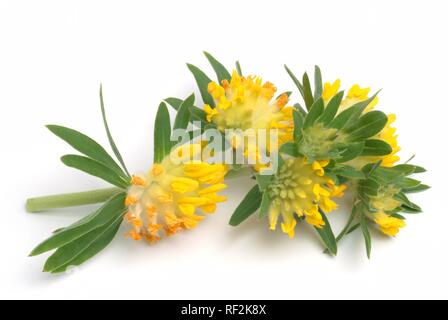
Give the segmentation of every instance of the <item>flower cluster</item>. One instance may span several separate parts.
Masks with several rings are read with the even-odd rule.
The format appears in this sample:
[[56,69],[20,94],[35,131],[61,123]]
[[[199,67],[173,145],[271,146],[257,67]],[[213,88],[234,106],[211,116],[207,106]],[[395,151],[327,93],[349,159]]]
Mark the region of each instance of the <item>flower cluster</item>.
[[394,114],[386,114],[376,109],[379,101],[378,93],[372,94],[370,88],[364,88],[355,83],[347,92],[341,91],[341,80],[323,83],[320,69],[316,66],[314,76],[314,89],[307,73],[299,80],[289,68],[285,67],[303,99],[288,107],[290,92],[283,93],[273,100],[276,88],[269,82],[263,83],[260,77],[242,75],[240,65],[230,74],[225,67],[210,55],[205,53],[216,74],[219,82],[201,80],[210,78],[196,66],[188,65],[198,84],[204,103],[204,122],[213,124],[221,132],[227,129],[280,129],[277,145],[279,166],[276,172],[264,176],[258,171],[259,165],[252,167],[257,183],[249,192],[235,211],[230,221],[231,225],[236,226],[258,210],[259,218],[268,217],[270,230],[275,230],[281,217],[281,230],[292,238],[296,224],[303,220],[315,228],[330,253],[336,254],[337,242],[326,215],[337,208],[335,198],[343,196],[346,189],[355,195],[353,206],[346,225],[336,238],[340,240],[347,234],[360,227],[366,240],[367,253],[370,257],[370,237],[371,221],[385,235],[394,236],[406,225],[404,217],[399,212],[421,212],[420,207],[410,201],[405,193],[427,190],[427,186],[409,176],[424,171],[422,167],[406,164],[396,164],[400,161],[396,129],[393,124],[396,118]]
[[[212,96],[215,107],[205,103],[204,108],[207,122],[215,124],[220,133],[230,129],[237,129],[236,134],[230,137],[229,143],[236,149],[242,147],[243,155],[247,158],[251,157],[255,160],[254,169],[257,170],[267,167],[260,163],[261,152],[272,153],[271,146],[275,149],[282,144],[292,140],[293,134],[292,106],[286,106],[289,100],[288,93],[282,93],[273,101],[277,88],[270,82],[263,82],[261,77],[251,75],[247,77],[241,76],[234,70],[229,80],[223,79],[220,85],[213,81],[207,84],[207,91]],[[247,130],[254,130],[254,140],[250,141],[247,137],[242,137],[238,134]],[[269,134],[273,129],[277,130],[277,142],[271,143]],[[259,139],[266,139],[266,143],[260,148]]]
[[216,194],[225,188],[224,179],[227,169],[225,165],[219,164],[210,164],[203,161],[177,164],[173,163],[168,155],[160,164],[154,164],[147,174],[136,175],[132,177],[131,183],[124,203],[128,209],[125,218],[133,227],[127,234],[135,240],[144,239],[151,243],[155,243],[160,240],[160,231],[163,230],[166,235],[170,236],[183,229],[192,229],[205,217],[198,214],[198,210],[204,213],[212,213],[216,211],[217,203],[225,201],[226,197]]
[[239,75],[235,69],[232,74],[230,81],[226,80],[222,80],[222,87],[213,81],[208,84],[208,91],[215,101],[216,107],[212,108],[209,104],[204,104],[204,110],[207,114],[207,121],[215,123],[220,131],[227,129],[279,129],[279,142],[283,143],[291,140],[293,127],[292,118],[293,106],[285,107],[289,100],[287,93],[280,94],[273,102],[272,100],[277,89],[272,83],[268,82],[263,83],[261,77],[253,76],[244,77]]
[[328,165],[328,161],[315,161],[309,164],[305,158],[291,158],[286,161],[267,188],[267,192],[271,201],[269,209],[270,230],[275,230],[280,213],[283,221],[281,225],[282,231],[286,233],[292,238],[294,235],[294,229],[297,223],[294,214],[298,217],[304,217],[306,222],[319,228],[323,227],[325,223],[319,210],[320,207],[326,214],[337,208],[337,204],[330,198],[335,197],[341,197],[346,185],[336,186],[334,181],[325,174],[324,167]]
[[[27,209],[31,212],[60,207],[98,203],[104,203],[88,216],[67,227],[56,230],[51,237],[39,244],[32,252],[32,256],[55,250],[45,263],[44,271],[56,273],[81,264],[106,247],[118,232],[124,220],[126,227],[125,235],[135,240],[143,239],[152,244],[157,242],[164,236],[171,236],[182,230],[194,228],[208,214],[216,212],[218,203],[226,201],[226,197],[218,193],[227,187],[225,181],[235,177],[245,177],[254,184],[232,215],[229,224],[235,227],[255,213],[274,231],[280,223],[282,231],[292,238],[299,223],[305,223],[313,228],[324,244],[327,253],[336,255],[338,241],[357,229],[361,229],[369,258],[371,250],[371,232],[379,231],[386,236],[394,236],[406,225],[404,213],[420,213],[422,209],[408,198],[408,194],[425,190],[430,187],[410,176],[426,171],[421,167],[400,161],[394,114],[386,114],[378,109],[378,93],[372,94],[370,89],[354,84],[346,93],[341,88],[341,81],[323,82],[320,68],[315,66],[313,83],[306,72],[300,80],[287,66],[284,66],[302,98],[290,104],[292,91],[285,91],[275,97],[277,89],[273,84],[253,75],[244,76],[238,62],[231,73],[209,53],[205,54],[216,74],[214,81],[198,67],[187,64],[198,85],[201,99],[196,99],[193,93],[185,99],[170,97],[159,104],[154,127],[154,159],[148,172],[130,175],[112,136],[107,122],[102,92],[100,88],[100,104],[106,131],[114,157],[95,141],[83,133],[62,126],[48,125],[49,130],[77,150],[82,155],[66,155],[61,158],[64,164],[104,180],[115,187],[73,194],[27,199]],[[353,205],[347,214],[347,221],[336,237],[327,215],[339,207],[336,199],[344,196],[345,190],[353,194]],[[167,103],[176,111],[175,120],[171,121]],[[180,129],[183,141],[175,141]],[[239,151],[242,155],[242,163],[237,156]]]
[[[387,115],[388,120],[383,129],[379,132],[373,138],[385,141],[392,148],[392,152],[383,156],[371,157],[360,157],[351,164],[360,168],[363,165],[381,160],[381,165],[389,167],[400,160],[399,156],[397,154],[400,150],[397,139],[396,128],[392,127],[392,123],[396,121],[396,116],[392,113]],[[370,88],[361,88],[358,84],[354,84],[349,90],[346,96],[342,101],[338,112],[341,112],[357,103],[367,100],[369,98]],[[336,95],[340,88],[340,80],[338,79],[332,83],[328,82],[324,84],[322,96],[325,102],[328,103],[330,99]],[[376,96],[365,109],[364,112],[369,112],[378,104],[378,97]]]

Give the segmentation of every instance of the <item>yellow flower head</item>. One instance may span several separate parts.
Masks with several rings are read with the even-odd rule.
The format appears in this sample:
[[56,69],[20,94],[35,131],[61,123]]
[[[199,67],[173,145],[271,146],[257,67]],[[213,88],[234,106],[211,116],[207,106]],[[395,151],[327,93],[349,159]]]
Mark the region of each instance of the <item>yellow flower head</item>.
[[[377,139],[382,140],[388,143],[392,149],[391,153],[385,156],[367,157],[361,157],[356,159],[349,164],[360,168],[368,163],[374,163],[382,159],[382,166],[390,167],[400,160],[400,157],[396,155],[400,150],[397,139],[396,128],[392,127],[392,123],[396,120],[396,116],[393,114],[389,114],[387,123],[383,130],[371,139]],[[341,103],[338,113],[340,113],[350,107],[357,103],[369,99],[370,88],[361,88],[358,84],[354,84],[350,89]],[[326,104],[338,92],[340,85],[339,78],[332,84],[328,82],[324,84],[322,96]],[[366,113],[372,110],[378,104],[378,97],[375,97],[372,102],[368,105],[364,111]]]
[[268,82],[263,83],[261,77],[251,76],[245,77],[239,76],[237,72],[233,71],[230,82],[224,79],[220,85],[215,82],[210,82],[208,86],[208,91],[212,96],[216,105],[215,109],[208,105],[203,106],[207,116],[207,121],[214,123],[221,132],[227,129],[239,129],[243,130],[250,129],[278,129],[279,133],[279,143],[290,141],[292,138],[293,127],[292,116],[293,107],[285,107],[289,100],[288,96],[284,93],[274,100],[272,100],[277,89],[272,83]]
[[394,236],[398,233],[400,228],[404,227],[406,225],[404,220],[394,217],[391,216],[381,211],[380,211],[374,214],[374,221],[378,224],[380,228],[383,233],[390,236]]
[[377,192],[377,196],[370,196],[370,205],[374,210],[383,211],[393,211],[401,205],[400,201],[394,198],[401,190],[393,185],[386,185],[380,187]]
[[[210,164],[200,161],[175,164],[168,155],[160,164],[155,164],[147,174],[132,176],[132,185],[129,189],[125,202],[128,209],[125,219],[131,224],[133,228],[126,234],[136,240],[144,239],[153,244],[161,239],[159,232],[163,231],[167,237],[183,229],[191,229],[205,217],[198,212],[207,213],[213,213],[216,209],[216,203],[226,201],[225,197],[216,193],[225,188],[224,177],[227,171],[227,166],[220,164]],[[180,149],[173,152],[181,153]]]
[[380,187],[377,192],[377,196],[370,196],[369,203],[370,208],[376,212],[370,214],[370,218],[376,223],[378,224],[382,232],[387,235],[394,236],[398,233],[399,229],[405,226],[405,222],[401,219],[394,217],[390,216],[387,212],[391,212],[401,206],[402,202],[394,198],[401,190],[393,185],[386,185]]
[[308,163],[305,158],[292,158],[286,160],[281,168],[267,188],[267,190],[271,203],[269,209],[270,229],[275,231],[279,215],[283,216],[281,225],[282,231],[286,233],[292,238],[294,235],[294,230],[296,223],[294,212],[299,217],[304,217],[307,222],[317,227],[322,227],[325,223],[319,211],[319,207],[327,213],[337,208],[337,204],[330,199],[333,197],[341,197],[346,186],[336,186],[334,182],[325,175],[324,167],[328,164],[328,161],[315,161],[312,163]]
[[[392,123],[396,120],[396,116],[393,114],[388,114],[388,120],[386,125],[383,129],[375,138],[382,140],[388,143],[392,149],[391,153],[385,156],[379,157],[382,161],[381,165],[387,167],[391,167],[401,159],[397,154],[401,149],[398,145],[398,141],[397,139],[398,135],[396,135],[396,128],[392,127]],[[375,161],[380,160],[378,159],[374,159]]]

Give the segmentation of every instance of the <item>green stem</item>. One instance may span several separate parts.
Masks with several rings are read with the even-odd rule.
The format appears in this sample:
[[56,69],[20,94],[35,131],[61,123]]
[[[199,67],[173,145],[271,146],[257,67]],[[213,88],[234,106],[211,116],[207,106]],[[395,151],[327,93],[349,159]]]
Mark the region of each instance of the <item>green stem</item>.
[[[117,188],[107,188],[74,193],[62,194],[31,198],[27,199],[26,206],[26,210],[29,212],[39,212],[51,209],[68,207],[85,205],[105,202],[107,200],[112,196],[123,191],[123,189]],[[249,176],[253,174],[251,167],[245,167],[237,171],[231,170],[226,177],[227,180],[236,178]]]
[[110,188],[93,190],[81,192],[46,196],[27,199],[26,206],[26,210],[29,212],[38,212],[45,211],[51,209],[85,205],[99,203],[104,202],[114,195],[124,190],[119,188],[113,187],[115,188]]

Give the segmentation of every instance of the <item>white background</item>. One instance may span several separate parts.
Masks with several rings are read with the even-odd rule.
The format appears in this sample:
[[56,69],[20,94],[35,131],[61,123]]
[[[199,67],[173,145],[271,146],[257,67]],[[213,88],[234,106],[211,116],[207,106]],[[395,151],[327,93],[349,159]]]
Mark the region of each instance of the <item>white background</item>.
[[[446,189],[446,138],[448,53],[446,33],[448,26],[446,1],[168,1],[16,1],[0,1],[0,140],[1,146],[0,298],[247,298],[262,299],[335,298],[447,298],[448,279]],[[356,82],[376,89],[383,88],[378,109],[398,114],[397,124],[403,160],[416,153],[415,161],[429,170],[420,177],[433,188],[411,198],[424,208],[424,214],[408,217],[407,225],[394,240],[375,233],[371,260],[366,259],[362,235],[354,233],[342,242],[336,259],[323,255],[321,245],[313,230],[305,225],[299,227],[293,240],[279,232],[269,232],[266,221],[249,220],[238,228],[229,227],[227,222],[233,210],[250,187],[250,182],[236,181],[230,184],[229,200],[195,229],[151,246],[125,239],[122,230],[107,249],[73,273],[55,276],[40,272],[46,256],[27,258],[29,251],[55,228],[69,224],[94,208],[84,207],[37,214],[26,214],[23,203],[28,196],[77,191],[106,186],[103,182],[61,165],[59,156],[73,151],[43,127],[50,123],[66,125],[86,133],[106,145],[99,109],[98,88],[102,81],[112,132],[131,171],[145,170],[151,165],[153,124],[158,102],[168,96],[185,96],[197,88],[184,63],[191,62],[213,74],[201,51],[207,49],[230,68],[236,59],[240,59],[244,73],[255,73],[276,84],[280,92],[295,88],[282,67],[286,62],[298,75],[319,63],[326,81],[340,77],[345,88]],[[340,230],[348,208],[344,204],[331,217],[334,228]]]

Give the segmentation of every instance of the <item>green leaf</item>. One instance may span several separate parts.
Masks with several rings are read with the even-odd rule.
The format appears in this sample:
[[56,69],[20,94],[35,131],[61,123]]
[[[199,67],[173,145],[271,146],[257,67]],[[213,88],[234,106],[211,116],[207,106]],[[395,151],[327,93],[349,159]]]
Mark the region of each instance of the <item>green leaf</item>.
[[108,125],[106,116],[104,103],[102,91],[102,84],[100,87],[100,103],[102,116],[104,125],[109,142],[110,145],[116,157],[117,158],[128,177],[130,177],[130,175],[128,171],[121,155],[116,145],[112,136]]
[[47,260],[44,266],[44,271],[46,272],[57,273],[64,272],[68,267],[77,266],[81,264],[95,255],[106,247],[113,239],[121,223],[124,215],[120,215],[111,221],[113,222],[108,223],[101,227],[93,230],[77,239],[57,249]]
[[355,114],[357,110],[356,106],[353,106],[349,108],[344,110],[335,117],[329,124],[330,127],[334,128],[341,129],[350,118],[354,114]]
[[[382,184],[386,184],[397,183],[402,180],[405,176],[405,174],[404,173],[394,169],[392,166],[391,168],[385,167],[377,167],[374,171],[369,174],[370,176]],[[372,164],[363,167],[363,172],[365,172],[370,171],[369,167],[372,167]]]
[[384,113],[380,111],[372,111],[367,113],[360,117],[358,121],[347,131],[350,135],[351,139],[356,140],[361,140],[369,138],[375,135],[381,131],[387,123],[388,119]]
[[285,68],[288,74],[291,78],[298,89],[303,98],[304,96],[304,89],[301,83],[300,82],[292,72],[287,66],[288,65],[284,65]]
[[270,200],[269,196],[267,192],[264,192],[262,195],[261,206],[260,204],[259,216],[258,214],[259,219],[262,219],[268,215],[269,208],[270,204]]
[[[347,221],[344,227],[341,232],[340,232],[336,238],[336,242],[338,243],[343,237],[351,232],[351,228],[350,227],[353,221],[357,214],[359,206],[358,204],[355,204]],[[325,248],[324,253],[329,253],[329,250]]]
[[158,111],[156,115],[154,127],[154,163],[160,163],[164,158],[170,151],[172,144],[170,140],[171,132],[170,116],[166,104],[162,101],[159,106]]
[[243,75],[240,63],[238,62],[240,61],[236,61],[235,64],[236,69],[239,76],[242,76]]
[[229,222],[230,225],[234,226],[238,225],[244,221],[251,215],[260,207],[262,199],[262,195],[259,189],[258,185],[255,185],[248,193],[242,201],[238,206],[234,212]]
[[50,272],[57,273],[65,272],[69,267],[74,266],[78,266],[85,262],[94,256],[108,246],[115,236],[118,231],[120,226],[122,222],[122,219],[118,219],[117,221],[105,230],[103,234],[96,239],[93,243],[79,254],[72,260],[65,265],[58,268]]
[[343,111],[339,114],[330,122],[329,126],[338,129],[342,129],[346,127],[350,126],[357,120],[358,120],[361,115],[365,109],[374,99],[377,96],[378,92],[373,95],[373,96],[366,100],[357,103],[347,109]]
[[397,213],[393,213],[391,214],[389,215],[391,216],[402,220],[406,220],[405,217]]
[[338,236],[337,235],[336,241],[340,241],[346,234],[350,233],[351,228],[350,227],[352,224],[356,216],[357,218],[359,211],[360,204],[359,202],[353,206],[352,211],[348,220],[345,226]]
[[365,176],[363,172],[359,171],[352,167],[347,165],[339,165],[332,170],[332,174],[333,173],[339,176],[345,177],[351,179],[365,179]]
[[306,110],[310,110],[314,102],[314,100],[312,92],[310,83],[309,78],[306,72],[305,72],[303,76],[302,82],[303,86],[303,96],[306,108],[308,109]]
[[398,181],[396,185],[401,189],[414,188],[420,185],[421,182],[418,180],[410,178],[404,178],[399,181]]
[[126,178],[126,175],[120,167],[101,145],[89,137],[75,130],[68,128],[60,126],[54,125],[47,125],[47,127],[50,131],[73,147],[73,148],[87,156],[105,165],[111,169],[124,178]]
[[407,197],[402,191],[394,196],[394,199],[401,201],[403,205],[401,205],[415,211],[417,213],[422,212],[422,209],[416,204],[410,201]]
[[[207,123],[206,119],[206,115],[204,111],[201,109],[193,105],[190,109],[190,122],[192,122],[195,120],[199,120],[199,121]],[[170,97],[171,98],[166,98],[164,101],[166,102],[177,111],[180,107],[184,100],[178,98]]]
[[347,235],[358,229],[360,227],[360,223],[356,223],[356,224],[349,228],[350,229],[346,232],[346,236]]
[[415,168],[413,173],[419,173],[426,172],[426,169],[420,166],[418,166],[414,165],[414,169]]
[[89,174],[100,178],[120,188],[125,189],[129,186],[129,182],[125,180],[121,177],[113,170],[101,163],[97,161],[83,156],[75,155],[65,155],[60,159],[64,164],[70,167],[75,168]]
[[400,208],[400,211],[409,214],[417,214],[422,212],[422,209],[420,208],[417,209],[403,204]]
[[390,154],[392,151],[392,149],[388,143],[382,140],[374,139],[369,139],[365,141],[364,148],[361,153],[360,156],[382,156]]
[[363,150],[364,146],[364,142],[355,142],[353,143],[347,144],[342,153],[340,158],[337,158],[336,161],[340,163],[346,162],[355,158],[360,155]]
[[174,124],[173,129],[186,129],[189,123],[190,119],[190,108],[193,106],[195,99],[194,93],[186,99],[182,102],[177,112]]
[[205,104],[207,104],[211,106],[211,107],[215,107],[215,103],[212,97],[208,92],[208,84],[213,81],[201,70],[195,66],[191,64],[187,64],[188,69],[190,70],[194,77],[196,81],[199,88],[200,93]]
[[297,144],[299,142],[302,136],[302,130],[304,122],[304,118],[302,114],[301,113],[297,111],[293,111],[293,121],[294,125],[293,134],[294,140]]
[[280,148],[279,153],[284,153],[290,156],[294,157],[298,157],[299,155],[298,149],[296,144],[293,142],[287,142],[283,144],[282,144]]
[[309,112],[305,119],[303,127],[305,129],[313,125],[316,120],[321,116],[324,110],[324,103],[322,98],[318,98],[312,105],[309,110]]
[[342,91],[338,93],[330,100],[321,116],[319,117],[318,121],[323,123],[327,125],[332,121],[337,113],[338,110],[342,100],[344,93],[344,91]]
[[210,54],[209,53],[204,51],[204,53],[214,70],[217,76],[219,82],[220,84],[222,80],[226,80],[230,81],[231,77],[230,73],[227,70],[223,65]]
[[366,177],[370,177],[380,166],[382,162],[381,158],[380,160],[379,160],[373,164],[368,164],[364,166],[361,170],[366,174]]
[[295,102],[294,107],[300,115],[304,118],[305,118],[307,114],[307,110],[306,112],[305,110],[299,103],[296,103]]
[[419,166],[407,164],[400,164],[390,168],[391,170],[399,172],[406,176],[415,173],[421,173],[426,171],[425,169]]
[[416,154],[413,154],[409,159],[404,162],[406,164],[410,163],[409,162],[415,158]]
[[30,253],[30,256],[35,256],[59,247],[71,242],[87,233],[108,223],[112,220],[116,219],[118,215],[122,215],[126,209],[124,205],[126,194],[123,192],[114,196],[92,214],[85,217],[68,227],[61,229],[61,231],[54,233],[52,236],[41,243]]
[[183,100],[178,98],[172,97],[170,97],[163,100],[176,110],[178,110],[179,109],[181,104],[182,104]]
[[207,115],[204,110],[194,106],[191,106],[190,109],[191,120],[196,120],[200,121],[205,124],[212,124],[208,122],[206,117]]
[[273,175],[266,175],[256,174],[255,177],[260,191],[263,192],[264,192],[266,188],[269,184],[271,181],[273,177]]
[[314,93],[314,100],[316,100],[320,97],[321,97],[323,91],[322,76],[319,66],[315,65],[314,80],[315,84]]
[[367,179],[359,182],[358,183],[358,190],[360,193],[364,193],[370,196],[376,196],[379,188],[379,184],[375,181],[372,179]]
[[322,210],[319,209],[321,215],[325,223],[324,227],[318,228],[319,227],[314,227],[318,233],[327,249],[332,255],[336,255],[337,253],[337,243],[329,222],[325,214]]
[[[98,213],[99,209],[97,209],[97,210],[87,215],[82,218],[71,224],[66,227],[59,228],[53,231],[52,233],[55,234],[69,228],[74,228],[88,222],[91,219]],[[118,193],[117,193],[104,201],[104,205],[114,197],[118,195]],[[119,194],[126,194],[122,192],[124,191],[122,190],[120,190]],[[125,198],[124,197],[122,204],[124,204],[124,202]]]
[[421,192],[426,190],[430,188],[431,187],[425,184],[419,184],[418,186],[412,187],[408,187],[403,189],[403,192],[408,193],[412,193]]
[[[98,211],[94,211],[94,212],[87,215],[75,222],[66,227],[64,227],[58,228],[52,231],[52,234],[55,234],[61,232],[66,229],[70,228],[74,228],[89,221],[97,212]],[[37,253],[35,254],[30,254],[30,256],[36,255],[41,253]],[[33,252],[35,250],[34,248]],[[121,191],[120,193],[122,193]]]
[[368,225],[365,214],[362,213],[360,216],[360,224],[363,235],[364,236],[366,249],[367,256],[370,260],[371,250],[371,238],[370,233],[368,227]]

